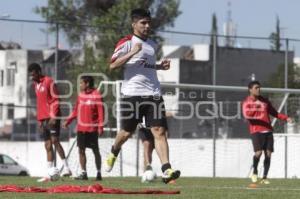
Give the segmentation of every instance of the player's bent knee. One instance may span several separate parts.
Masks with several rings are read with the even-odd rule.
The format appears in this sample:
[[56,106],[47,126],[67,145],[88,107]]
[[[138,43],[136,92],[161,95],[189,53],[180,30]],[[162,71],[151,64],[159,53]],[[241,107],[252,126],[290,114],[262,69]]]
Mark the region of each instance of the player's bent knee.
[[45,145],[45,149],[48,151],[52,150],[52,146],[51,142],[46,142]]
[[260,157],[262,155],[262,151],[256,151],[255,154],[256,157]]
[[60,145],[59,141],[57,140],[53,140],[52,143],[55,147],[59,147]]
[[161,138],[166,136],[166,132],[165,128],[161,127],[152,127],[151,130],[153,134],[153,135],[157,140],[157,138]]
[[81,154],[84,154],[85,152],[85,148],[79,148],[78,152]]
[[124,130],[121,130],[120,135],[122,135],[122,139],[125,140],[129,139],[132,133],[129,132]]
[[152,144],[148,141],[144,141],[143,144],[145,148],[149,148],[151,145]]

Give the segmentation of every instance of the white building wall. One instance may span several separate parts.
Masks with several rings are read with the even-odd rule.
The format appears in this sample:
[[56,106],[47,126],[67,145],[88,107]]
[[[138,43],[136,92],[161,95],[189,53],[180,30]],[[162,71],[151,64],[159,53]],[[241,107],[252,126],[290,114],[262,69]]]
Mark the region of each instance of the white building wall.
[[[171,63],[170,69],[165,71],[163,70],[159,70],[158,69],[157,74],[159,81],[163,83],[164,82],[177,84],[179,83],[180,69],[180,59],[170,59]],[[178,88],[176,94],[177,95],[164,95],[163,97],[165,102],[166,110],[174,114],[176,113],[176,110],[178,110],[178,101],[179,95]]]
[[293,61],[296,66],[299,67],[300,67],[300,57],[294,57]]
[[[14,62],[16,63],[15,84],[13,87],[6,87],[11,90],[12,94],[10,97],[10,103],[13,103],[14,105],[21,106],[26,106],[27,104],[27,87],[28,83],[27,78],[28,53],[28,51],[26,50],[9,50],[8,49],[6,58],[7,60],[7,65],[9,65]],[[14,113],[14,117],[15,119],[24,118],[26,117],[26,108],[15,108]]]
[[[212,140],[204,139],[169,139],[170,153],[170,161],[173,167],[181,170],[183,176],[208,177],[212,177],[213,171],[213,167]],[[253,154],[252,144],[250,139],[224,139],[216,141],[216,177],[233,177],[244,178],[248,177],[251,171],[251,167]],[[0,142],[0,152],[9,155],[28,168],[32,176],[42,176],[46,174],[46,154],[43,142]],[[123,176],[136,176],[137,163],[137,139],[130,139],[124,145],[122,150]],[[275,137],[275,151],[272,157],[271,166],[269,173],[269,178],[283,178],[285,173],[284,168],[284,153],[285,143],[283,137]],[[300,137],[288,137],[288,178],[300,177],[300,160],[298,156],[300,151]],[[99,139],[100,151],[102,155],[102,164],[110,151],[113,139]],[[89,176],[95,176],[96,172],[93,155],[91,150],[87,150],[87,168]],[[69,160],[73,173],[79,172],[78,154],[76,145],[72,152]],[[111,173],[107,173],[103,171],[103,176],[119,176],[121,172],[119,157]],[[161,175],[160,162],[154,151],[153,166],[158,175]],[[142,172],[143,162],[143,150],[141,142],[139,148],[139,176]],[[62,144],[66,151],[72,146],[72,141],[68,142],[63,142]],[[259,165],[259,173],[262,174],[263,168],[263,156]],[[61,165],[60,159],[57,165]]]
[[[157,73],[158,78],[160,82],[167,82],[178,83],[179,81],[180,60],[176,58],[177,59],[172,58],[174,59],[169,59],[171,64],[170,65],[170,69],[168,70],[158,70]],[[160,63],[159,61],[158,63]]]
[[[27,104],[26,100],[27,78],[27,50],[7,50],[3,51],[0,51],[0,70],[4,70],[4,85],[0,89],[0,102],[4,105],[11,104],[16,105],[20,105],[24,106]],[[8,107],[3,105],[2,114],[2,119],[0,122],[0,127],[7,125],[12,125],[12,120],[7,118],[8,114]],[[13,85],[7,85],[7,68],[11,67],[15,65],[15,76],[14,74],[15,84]],[[14,111],[14,118],[22,118],[26,117],[26,108],[16,108]]]
[[[1,85],[0,86],[0,103],[3,104],[4,100],[5,99],[3,99],[6,94],[5,93],[5,88],[4,90],[5,80],[5,74],[6,58],[6,52],[1,50],[0,51],[0,75],[2,70],[4,75],[2,80],[0,76],[0,80],[4,85]],[[6,111],[5,106],[0,107],[0,119],[0,128],[4,126],[4,119]]]
[[163,55],[164,57],[167,56],[176,50],[181,46],[177,45],[163,45],[162,48]]
[[194,56],[194,60],[203,61],[209,61],[210,57],[209,56],[210,49],[209,51],[210,46],[206,44],[197,44],[193,45]]

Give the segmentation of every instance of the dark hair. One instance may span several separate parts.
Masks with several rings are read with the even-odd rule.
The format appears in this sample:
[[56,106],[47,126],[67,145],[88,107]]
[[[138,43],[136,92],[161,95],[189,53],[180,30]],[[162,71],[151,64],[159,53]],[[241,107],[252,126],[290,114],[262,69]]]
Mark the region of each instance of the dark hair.
[[251,81],[250,83],[249,81],[248,88],[248,89],[252,89],[254,85],[259,85],[260,86],[261,85],[259,81]]
[[35,71],[36,72],[41,72],[41,66],[37,63],[31,63],[28,67],[28,71],[31,72]]
[[150,11],[145,9],[139,8],[135,9],[134,8],[131,12],[131,19],[132,21],[137,20],[144,18],[151,18],[151,16]]
[[81,79],[82,80],[86,83],[88,83],[88,87],[90,88],[94,88],[94,78],[91,76],[82,76]]

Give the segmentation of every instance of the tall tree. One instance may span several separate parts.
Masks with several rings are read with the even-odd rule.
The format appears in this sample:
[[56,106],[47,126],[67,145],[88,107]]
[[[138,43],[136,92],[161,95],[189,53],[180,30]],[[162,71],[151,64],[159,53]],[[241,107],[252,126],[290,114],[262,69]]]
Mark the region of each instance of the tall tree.
[[[100,49],[105,57],[106,57],[110,54],[114,47],[115,42],[122,36],[131,32],[130,15],[130,11],[134,8],[145,8],[151,11],[153,18],[153,37],[158,41],[163,41],[156,31],[163,30],[168,26],[173,26],[174,19],[180,14],[179,7],[179,0],[98,0],[48,0],[48,7],[38,7],[34,10],[48,21],[59,22],[63,22],[60,25],[61,29],[65,32],[70,44],[86,43],[88,37],[97,37],[97,42],[96,46]],[[54,30],[56,24],[50,25],[50,31]],[[87,25],[92,25],[93,27],[85,26]]]
[[[211,37],[210,44],[213,45],[214,41],[214,39],[213,39],[215,35],[218,35],[217,19],[217,18],[215,13],[213,13],[212,18],[212,22],[211,33]],[[218,45],[218,40],[216,37],[217,41],[216,39],[216,45]]]
[[271,44],[271,49],[276,51],[280,51],[281,45],[282,47],[280,40],[280,21],[278,15],[276,18],[276,31],[271,33],[269,37]]
[[[162,45],[163,38],[158,34],[158,30],[164,30],[167,26],[172,26],[176,17],[180,14],[179,7],[180,0],[48,0],[48,5],[44,7],[36,7],[35,12],[50,22],[60,22],[59,27],[66,35],[68,40],[71,45],[79,45],[83,46],[84,57],[85,61],[81,64],[67,71],[68,75],[76,78],[82,71],[87,72],[101,72],[107,74],[111,80],[121,79],[121,71],[114,71],[112,72],[108,70],[109,59],[118,40],[127,34],[131,33],[130,11],[135,8],[144,8],[149,9],[152,15],[152,29],[153,31],[152,38]],[[57,24],[54,23],[49,25],[49,32],[54,32]]]

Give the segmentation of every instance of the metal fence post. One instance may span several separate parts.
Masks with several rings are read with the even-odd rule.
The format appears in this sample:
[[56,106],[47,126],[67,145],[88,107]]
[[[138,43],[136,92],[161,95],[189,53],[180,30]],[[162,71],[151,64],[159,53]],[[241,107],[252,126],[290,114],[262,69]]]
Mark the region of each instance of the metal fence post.
[[[286,39],[285,41],[286,45],[285,54],[284,73],[284,88],[287,89],[288,87],[288,64],[289,66],[288,59],[289,43],[289,39]],[[285,136],[285,161],[284,168],[285,166],[285,171],[284,175],[286,179],[288,175],[288,138],[289,137]],[[286,103],[285,102],[284,111],[286,115],[288,111],[288,99]],[[287,125],[286,124],[284,130],[285,132],[283,133],[288,133],[287,130]]]
[[[213,148],[213,177],[216,177],[216,142],[217,126],[216,128],[217,122],[217,118],[215,118],[213,119],[212,130]],[[217,49],[217,36],[215,33],[213,36],[213,47],[212,64],[212,83],[215,87],[216,83],[216,61],[217,55],[216,57]],[[216,94],[215,92],[213,100],[213,104],[215,104],[216,100]]]
[[[58,62],[58,52],[59,48],[58,50],[59,46],[59,25],[60,24],[56,23],[56,36],[55,51],[54,69],[54,79],[55,81],[59,78],[57,76]],[[57,152],[56,148],[54,146],[54,166],[58,165],[57,164],[57,156],[56,152]]]

